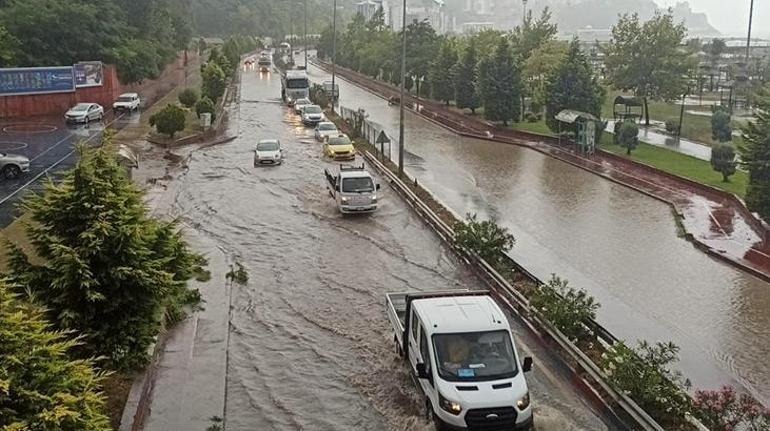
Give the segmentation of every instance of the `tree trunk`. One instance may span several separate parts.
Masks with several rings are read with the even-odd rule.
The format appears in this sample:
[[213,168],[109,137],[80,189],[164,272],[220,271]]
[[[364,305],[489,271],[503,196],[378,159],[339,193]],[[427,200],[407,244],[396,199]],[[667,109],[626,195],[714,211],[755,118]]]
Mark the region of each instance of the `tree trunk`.
[[625,147],[627,148],[627,152],[626,154],[630,156],[631,154],[631,147],[629,146]]
[[477,108],[471,108],[471,111],[472,115],[475,115],[475,109]]
[[643,100],[645,115],[645,122],[646,126],[649,126],[650,125],[650,121],[648,104],[648,100],[646,96],[644,98],[643,96]]
[[726,183],[730,182],[729,181],[729,176],[727,174],[723,173],[723,181],[721,182]]

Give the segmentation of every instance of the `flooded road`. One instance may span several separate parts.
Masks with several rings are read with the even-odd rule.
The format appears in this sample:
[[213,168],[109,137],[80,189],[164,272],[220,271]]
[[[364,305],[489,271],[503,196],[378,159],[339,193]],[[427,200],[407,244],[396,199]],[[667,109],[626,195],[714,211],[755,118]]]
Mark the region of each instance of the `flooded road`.
[[[173,214],[225,252],[231,260],[242,263],[250,275],[248,285],[232,287],[226,391],[225,430],[424,430],[422,401],[405,367],[393,352],[393,335],[385,314],[384,293],[409,290],[421,291],[483,287],[387,186],[383,186],[381,210],[370,217],[341,218],[325,191],[323,169],[334,165],[322,159],[321,147],[293,113],[279,103],[280,85],[278,74],[264,75],[244,71],[239,105],[230,114],[231,133],[240,135],[233,143],[194,151],[187,165],[187,173],[176,180]],[[535,369],[528,376],[536,410],[537,429],[550,430],[609,429],[582,400],[565,374],[517,320],[511,320],[522,353],[535,356]],[[253,149],[258,139],[276,137],[282,141],[285,152],[283,166],[256,168],[252,166]]]
[[[554,273],[570,280],[572,285],[586,289],[602,303],[598,320],[616,335],[633,343],[637,339],[672,341],[681,347],[681,368],[697,387],[715,388],[722,384],[736,384],[747,388],[766,404],[770,404],[770,362],[766,360],[770,343],[770,284],[706,256],[679,235],[671,209],[665,204],[610,181],[526,148],[460,137],[417,116],[407,114],[405,169],[458,213],[478,213],[481,217],[494,217],[513,232],[518,242],[510,255],[544,280]],[[390,136],[398,136],[398,108],[340,79],[342,105],[353,109],[364,108],[372,120],[382,124]],[[329,80],[329,75],[317,68],[310,68],[313,81]]]

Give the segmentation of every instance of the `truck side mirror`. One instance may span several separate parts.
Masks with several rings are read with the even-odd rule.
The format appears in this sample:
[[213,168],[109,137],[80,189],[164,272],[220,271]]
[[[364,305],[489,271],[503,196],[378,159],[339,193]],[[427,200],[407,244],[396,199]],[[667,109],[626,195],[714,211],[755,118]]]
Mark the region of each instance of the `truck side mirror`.
[[339,185],[335,185],[335,191],[340,192],[340,187]]
[[376,190],[380,190],[381,189],[381,185],[380,184],[376,184]]
[[533,358],[531,357],[525,357],[522,365],[522,369],[524,373],[531,371],[533,363]]
[[417,363],[416,365],[417,375],[418,373],[418,378],[423,379],[429,379],[430,377],[428,373],[427,372],[425,363]]

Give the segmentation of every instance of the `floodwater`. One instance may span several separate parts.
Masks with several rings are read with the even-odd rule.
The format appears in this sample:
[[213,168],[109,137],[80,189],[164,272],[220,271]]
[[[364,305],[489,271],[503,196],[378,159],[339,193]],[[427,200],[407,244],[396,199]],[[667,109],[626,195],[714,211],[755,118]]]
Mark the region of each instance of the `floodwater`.
[[[547,279],[554,273],[585,289],[602,303],[597,319],[617,336],[632,343],[639,339],[651,341],[672,341],[681,347],[679,366],[697,388],[717,388],[723,384],[743,386],[768,406],[770,396],[770,285],[728,265],[708,257],[680,236],[670,208],[661,202],[590,173],[526,148],[460,137],[415,115],[406,114],[406,170],[458,213],[477,213],[482,217],[495,218],[515,235],[517,243],[510,255],[540,278]],[[391,137],[398,137],[398,106],[390,107],[387,102],[340,79],[341,106],[366,109],[370,119],[381,124]],[[310,71],[313,82],[330,79],[328,74],[313,66]]]
[[[340,217],[324,189],[323,168],[336,166],[322,159],[321,145],[312,140],[312,130],[306,128],[279,102],[280,86],[278,75],[244,71],[239,104],[231,113],[230,127],[240,138],[229,144],[194,151],[187,165],[187,173],[179,179],[173,210],[191,227],[227,252],[231,260],[243,264],[250,277],[247,286],[234,285],[232,291],[226,391],[225,422],[226,430],[427,430],[422,418],[424,405],[406,369],[393,352],[393,335],[385,314],[384,293],[396,291],[477,288],[482,286],[388,187],[383,187],[380,211],[369,217]],[[536,410],[538,429],[557,430],[608,429],[576,393],[564,371],[554,364],[554,360],[515,319],[511,322],[522,354],[535,356],[535,369],[528,376]],[[286,155],[282,167],[252,167],[253,149],[258,138],[281,138]]]

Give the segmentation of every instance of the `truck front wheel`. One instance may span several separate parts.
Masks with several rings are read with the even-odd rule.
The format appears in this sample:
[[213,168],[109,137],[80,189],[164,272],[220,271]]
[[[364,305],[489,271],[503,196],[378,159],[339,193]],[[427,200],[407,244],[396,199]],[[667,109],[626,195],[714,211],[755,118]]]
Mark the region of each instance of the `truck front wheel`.
[[430,400],[426,400],[426,418],[429,424],[431,424],[433,429],[436,431],[445,431],[446,429],[442,420],[438,417],[433,409],[432,404]]

